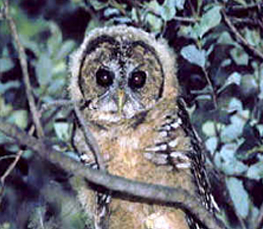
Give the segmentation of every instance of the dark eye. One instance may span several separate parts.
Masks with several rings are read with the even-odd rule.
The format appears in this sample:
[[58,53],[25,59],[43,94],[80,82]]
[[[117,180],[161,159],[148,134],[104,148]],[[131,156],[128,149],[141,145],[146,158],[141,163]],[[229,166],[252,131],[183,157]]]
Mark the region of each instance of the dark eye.
[[141,88],[145,85],[146,79],[146,72],[142,71],[136,71],[132,73],[130,78],[128,82],[129,87],[131,87],[133,89],[137,89]]
[[97,84],[103,87],[107,87],[113,84],[113,81],[114,75],[111,71],[104,69],[99,69],[96,73],[96,80]]

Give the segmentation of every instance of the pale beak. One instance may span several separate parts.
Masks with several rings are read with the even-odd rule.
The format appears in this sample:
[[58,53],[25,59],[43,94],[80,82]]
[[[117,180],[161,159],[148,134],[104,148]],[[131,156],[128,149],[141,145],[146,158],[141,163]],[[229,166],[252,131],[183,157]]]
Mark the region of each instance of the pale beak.
[[124,90],[120,89],[119,89],[117,93],[117,98],[118,114],[121,115],[122,113],[125,102],[125,94]]

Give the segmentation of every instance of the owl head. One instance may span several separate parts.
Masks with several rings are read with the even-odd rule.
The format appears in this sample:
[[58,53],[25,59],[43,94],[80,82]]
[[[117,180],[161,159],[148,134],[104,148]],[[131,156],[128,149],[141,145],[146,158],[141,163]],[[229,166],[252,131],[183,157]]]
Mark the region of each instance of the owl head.
[[108,122],[116,122],[122,119],[129,119],[138,113],[151,108],[164,98],[175,98],[178,94],[178,84],[175,71],[176,67],[176,62],[174,54],[169,48],[165,41],[161,39],[156,40],[154,36],[140,29],[123,25],[104,28],[98,28],[89,33],[85,38],[81,46],[76,52],[72,54],[70,64],[70,83],[69,90],[72,99],[78,100],[83,99],[88,102],[86,107],[89,117]]

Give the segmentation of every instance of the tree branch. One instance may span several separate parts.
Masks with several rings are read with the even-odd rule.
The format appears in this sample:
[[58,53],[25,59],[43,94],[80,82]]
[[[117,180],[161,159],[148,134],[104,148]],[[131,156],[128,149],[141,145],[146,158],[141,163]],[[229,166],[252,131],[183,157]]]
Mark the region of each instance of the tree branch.
[[0,119],[0,131],[17,141],[19,145],[23,145],[38,153],[43,157],[56,164],[67,171],[75,175],[83,177],[95,184],[116,192],[120,192],[131,197],[139,197],[149,201],[171,205],[182,208],[188,211],[198,218],[208,229],[224,229],[225,227],[218,222],[211,213],[206,210],[194,196],[190,195],[187,191],[180,188],[175,188],[158,185],[148,184],[127,179],[117,176],[110,175],[105,171],[92,169],[62,154],[54,149],[43,141],[34,137],[29,135],[25,132],[16,126],[8,123]]
[[263,3],[262,1],[260,2],[254,3],[246,5],[247,6],[239,5],[232,6],[228,8],[227,9],[227,13],[236,14],[234,13],[239,13],[244,11],[246,12],[252,10],[252,11],[259,10],[257,9],[263,8]]
[[83,116],[81,113],[77,104],[74,104],[74,109],[75,113],[83,131],[86,143],[90,148],[96,160],[96,162],[101,170],[106,170],[105,164],[104,163],[103,158],[101,155],[100,149],[98,144],[96,140],[93,135],[89,129],[87,120],[84,120]]
[[262,61],[263,61],[263,53],[262,53],[256,49],[251,45],[248,42],[239,32],[233,24],[229,18],[224,10],[222,10],[222,14],[225,22],[226,24],[233,33],[240,44],[250,51],[254,55]]
[[23,80],[25,85],[26,93],[33,121],[35,125],[37,132],[38,137],[43,137],[44,135],[43,129],[39,118],[39,114],[37,110],[34,98],[32,94],[32,88],[30,83],[30,79],[28,70],[28,66],[26,58],[25,50],[22,44],[21,44],[14,19],[10,16],[9,9],[9,4],[8,0],[4,1],[4,8],[3,13],[4,17],[7,21],[14,41],[17,47],[18,54],[21,67],[23,75]]

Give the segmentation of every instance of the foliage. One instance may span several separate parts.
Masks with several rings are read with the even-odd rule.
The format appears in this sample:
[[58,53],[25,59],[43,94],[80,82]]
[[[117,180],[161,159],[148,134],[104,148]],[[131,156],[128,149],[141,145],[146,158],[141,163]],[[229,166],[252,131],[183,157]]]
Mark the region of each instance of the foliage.
[[[43,104],[67,97],[67,57],[80,42],[84,34],[97,27],[123,23],[139,27],[165,38],[178,55],[178,75],[184,97],[189,107],[193,123],[204,140],[208,150],[207,156],[211,174],[214,194],[222,210],[221,217],[230,228],[252,228],[263,200],[263,155],[262,137],[263,133],[263,58],[257,55],[254,50],[263,53],[263,23],[262,19],[263,9],[261,1],[241,0],[243,1],[159,0],[131,1],[125,0],[105,0],[85,1],[81,0],[63,1],[43,0],[39,2],[30,0],[11,1],[11,13],[15,20],[22,43],[26,50],[33,93],[39,109]],[[1,197],[0,214],[0,228],[34,228],[42,228],[40,223],[44,221],[44,228],[80,228],[84,228],[84,220],[80,208],[74,197],[75,193],[69,184],[69,176],[46,162],[40,162],[33,153],[27,150],[23,154],[17,166],[7,179],[4,192]],[[0,116],[28,131],[32,125],[32,118],[28,108],[17,50],[5,20],[0,20]],[[70,142],[72,127],[72,120],[69,109],[62,110],[56,107],[43,113],[41,117],[46,135],[55,147],[69,156],[76,157]],[[0,134],[0,177],[14,159],[6,155],[14,156],[19,149],[11,140]],[[237,32],[227,25],[226,18],[230,20]],[[214,172],[220,174],[219,180],[215,180]],[[225,189],[223,193],[219,193],[221,183]],[[242,42],[238,36],[242,36],[247,43]]]

